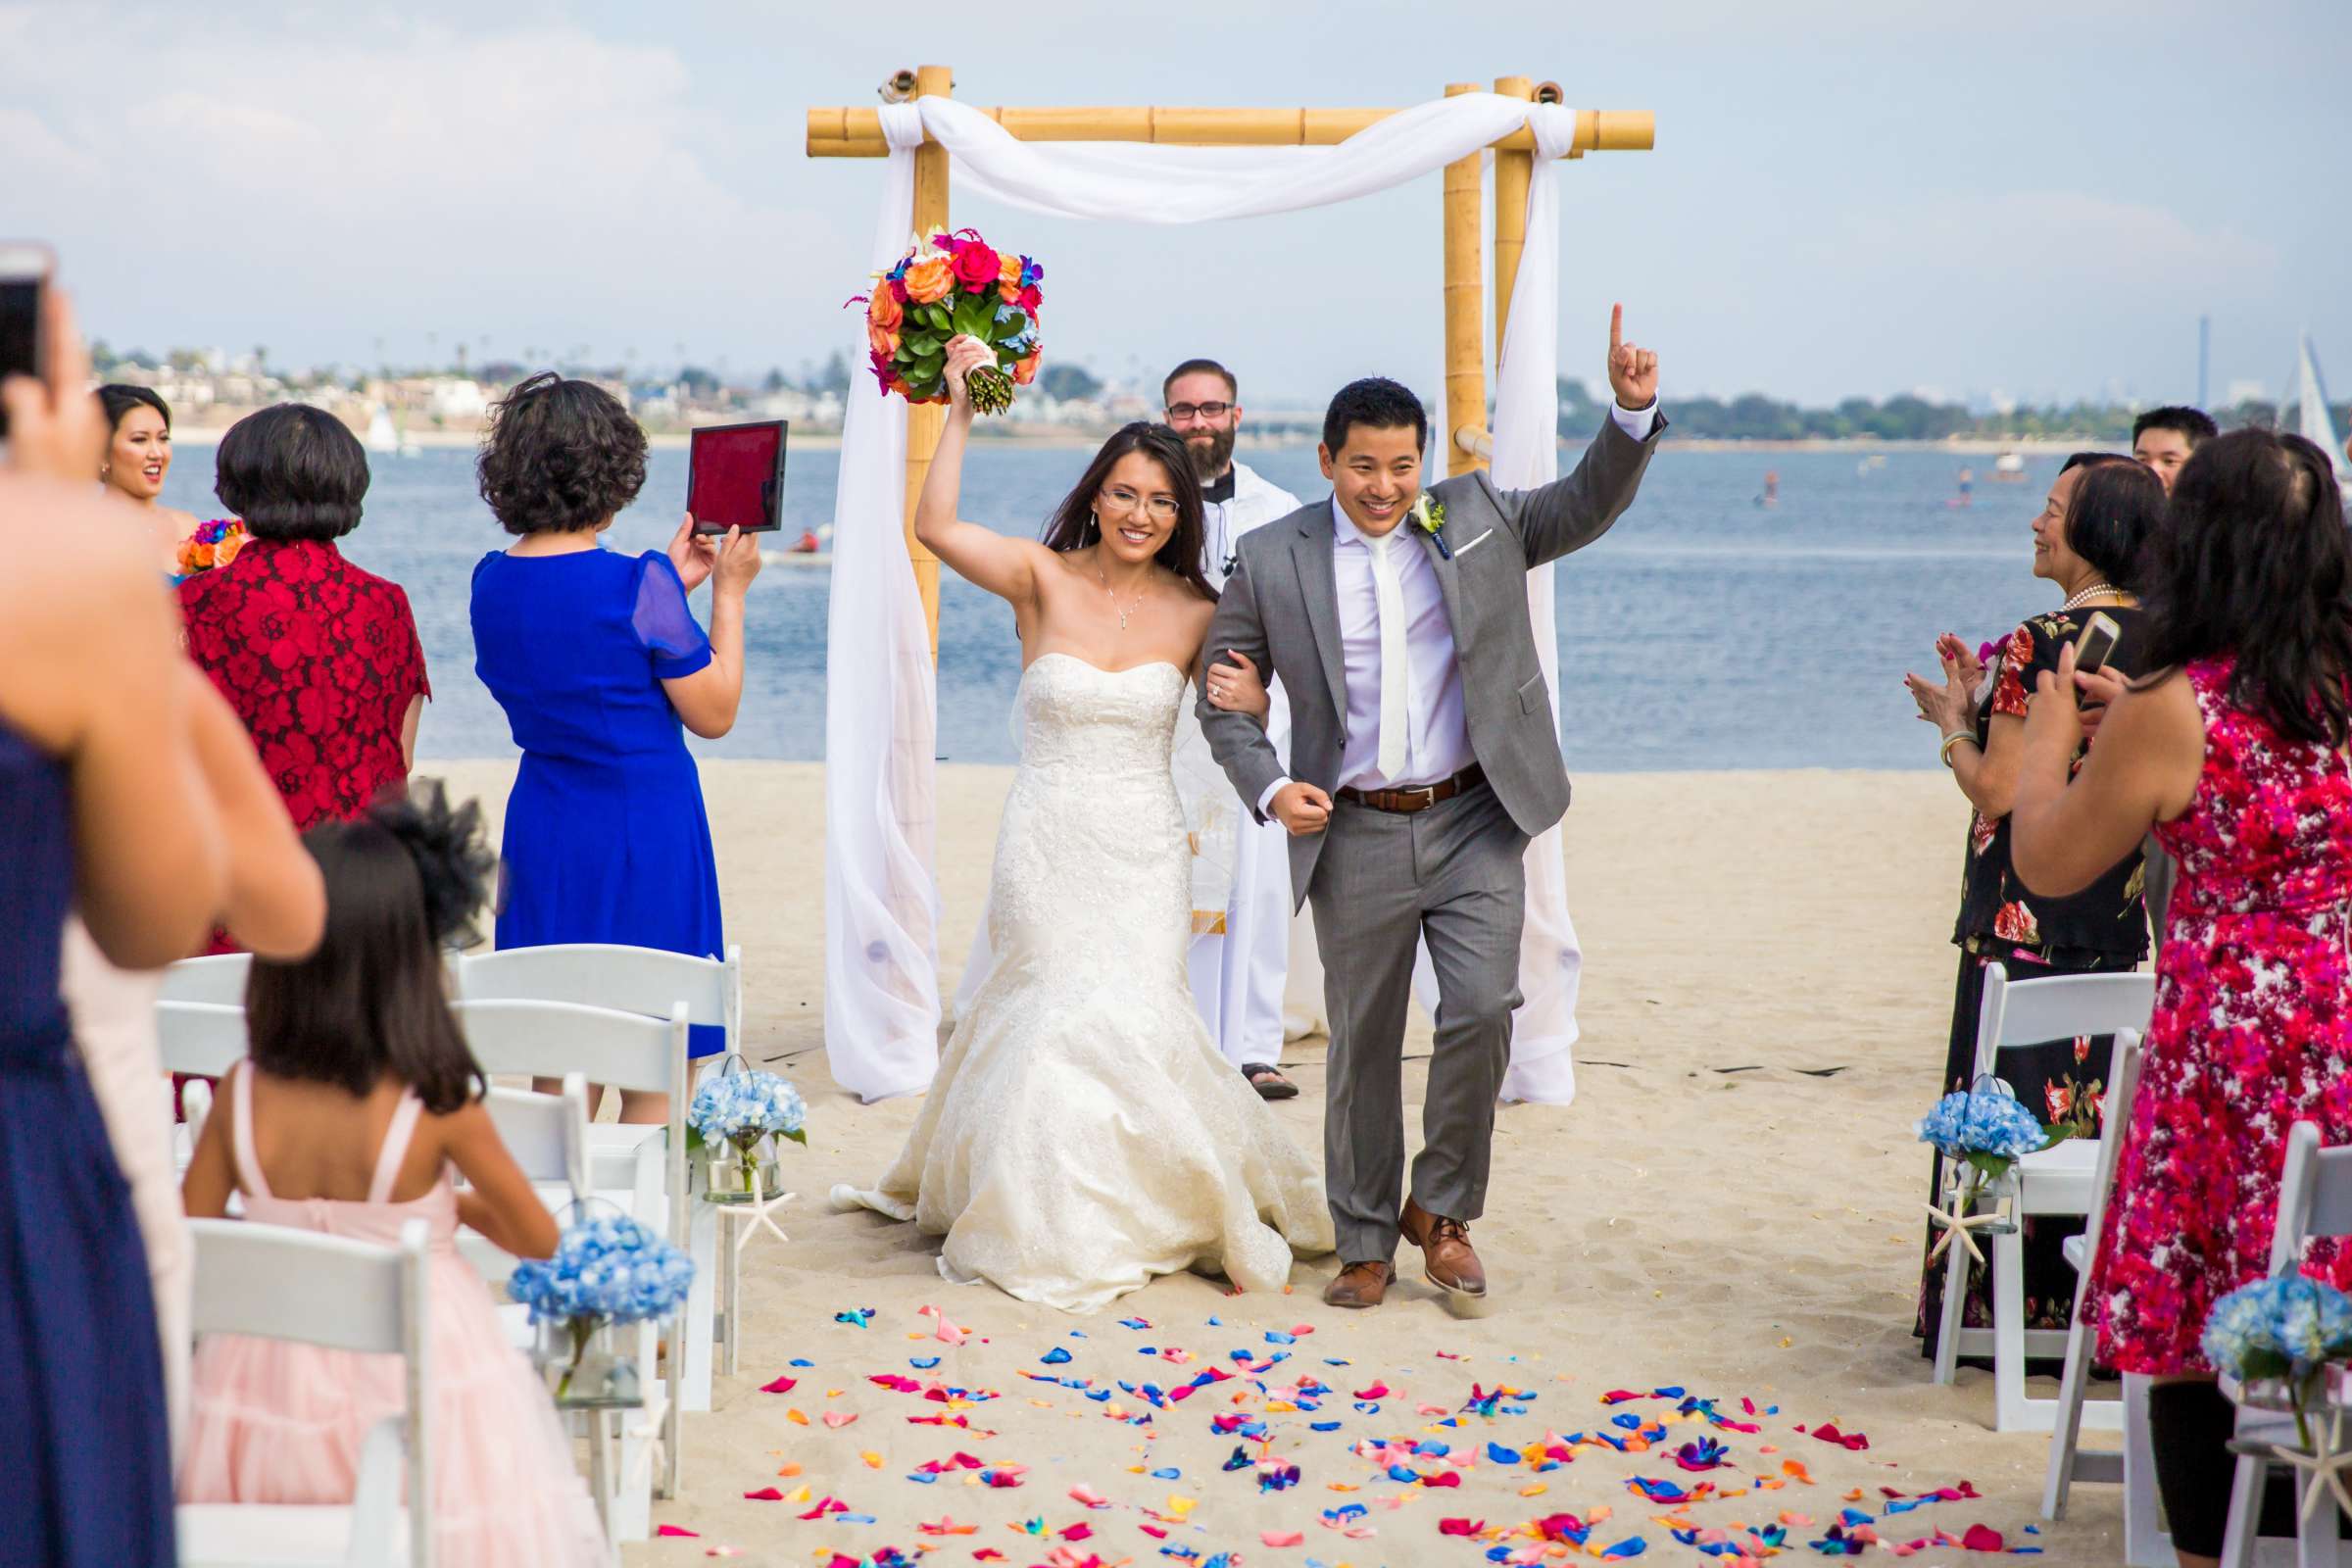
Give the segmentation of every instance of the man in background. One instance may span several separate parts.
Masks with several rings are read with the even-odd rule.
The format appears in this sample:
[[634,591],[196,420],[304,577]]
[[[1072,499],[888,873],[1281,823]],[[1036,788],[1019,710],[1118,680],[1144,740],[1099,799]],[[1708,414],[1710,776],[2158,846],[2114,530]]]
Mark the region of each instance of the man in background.
[[[2132,429],[2132,458],[2153,470],[2169,496],[2180,467],[2200,444],[2218,434],[2217,424],[2204,411],[2188,406],[2166,406],[2146,411],[2135,419]],[[2178,877],[2178,869],[2152,832],[2143,843],[2144,904],[2152,940],[2151,959],[2162,951],[2166,928],[2166,913]],[[2127,672],[2118,671],[2117,690],[2108,697],[2119,694]]]
[[2178,472],[2197,446],[2219,433],[2215,421],[2201,410],[2184,406],[2166,406],[2146,411],[2135,419],[2132,429],[2132,458],[2153,470],[2169,495]]
[[[1284,1001],[1291,947],[1292,901],[1286,830],[1277,822],[1255,823],[1220,771],[1212,766],[1200,789],[1221,791],[1236,822],[1234,863],[1222,930],[1198,931],[1191,952],[1191,982],[1198,1008],[1224,1055],[1269,1100],[1293,1098],[1298,1091],[1278,1069],[1285,1037]],[[1221,590],[1244,533],[1299,509],[1298,500],[1233,458],[1242,413],[1235,375],[1213,359],[1191,359],[1176,367],[1162,383],[1166,421],[1186,442],[1202,489],[1205,517],[1203,573]],[[1269,672],[1268,738],[1287,759],[1289,719],[1286,696]],[[1205,747],[1189,708],[1182,721],[1180,748]],[[1188,800],[1188,820],[1200,819]]]

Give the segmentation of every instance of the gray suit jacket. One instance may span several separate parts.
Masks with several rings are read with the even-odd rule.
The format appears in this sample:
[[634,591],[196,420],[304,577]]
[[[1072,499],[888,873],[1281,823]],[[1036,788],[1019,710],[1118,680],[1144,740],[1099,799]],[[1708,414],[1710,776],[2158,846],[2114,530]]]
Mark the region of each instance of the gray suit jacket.
[[[1438,575],[1461,672],[1467,728],[1473,754],[1511,819],[1531,838],[1557,823],[1569,804],[1570,788],[1530,624],[1526,574],[1600,537],[1630,505],[1666,423],[1661,416],[1647,440],[1637,443],[1608,417],[1573,472],[1552,484],[1525,492],[1499,491],[1483,470],[1438,483],[1429,491],[1445,508],[1444,533],[1455,559],[1446,560],[1428,534],[1409,521],[1401,524],[1420,540]],[[1212,708],[1200,678],[1199,715],[1214,755],[1252,812],[1270,785],[1286,775],[1329,791],[1336,789],[1346,739],[1347,695],[1334,563],[1334,526],[1329,500],[1316,502],[1244,536],[1203,647],[1200,675],[1228,651],[1241,653],[1283,683],[1292,705],[1290,765],[1286,768],[1254,717]],[[1293,899],[1303,902],[1325,835],[1290,838]]]

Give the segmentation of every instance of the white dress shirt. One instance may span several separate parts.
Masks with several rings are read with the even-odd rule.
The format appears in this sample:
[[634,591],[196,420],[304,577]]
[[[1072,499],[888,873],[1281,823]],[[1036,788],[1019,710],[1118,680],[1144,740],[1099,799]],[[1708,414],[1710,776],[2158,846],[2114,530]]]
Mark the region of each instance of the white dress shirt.
[[[1381,681],[1380,630],[1370,544],[1333,496],[1331,507],[1335,536],[1334,560],[1347,701],[1339,787],[1364,790],[1413,788],[1440,783],[1470,766],[1476,760],[1468,739],[1460,671],[1441,588],[1425,546],[1411,536],[1410,520],[1400,521],[1388,538],[1400,574],[1409,678],[1404,704],[1407,732],[1403,775],[1392,779],[1379,771]],[[1620,429],[1637,441],[1648,438],[1659,409],[1655,400],[1642,410],[1628,411],[1612,402],[1609,415]],[[1277,779],[1258,800],[1259,813],[1268,815],[1272,799],[1291,779]]]
[[[1409,521],[1393,530],[1384,541],[1373,541],[1348,519],[1335,499],[1331,508],[1335,536],[1334,564],[1347,697],[1339,786],[1365,789],[1410,788],[1445,781],[1474,762],[1467,731],[1461,676],[1442,589],[1425,546],[1413,536]],[[1405,674],[1403,765],[1394,778],[1380,770],[1383,666],[1373,550],[1384,547],[1396,564],[1404,618]]]

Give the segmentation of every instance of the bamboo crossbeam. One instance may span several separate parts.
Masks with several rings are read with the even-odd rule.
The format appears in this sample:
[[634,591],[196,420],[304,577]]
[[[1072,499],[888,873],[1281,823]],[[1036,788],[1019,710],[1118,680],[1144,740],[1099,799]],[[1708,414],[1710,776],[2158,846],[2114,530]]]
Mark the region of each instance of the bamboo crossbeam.
[[[1002,108],[979,109],[1022,142],[1132,142],[1197,146],[1332,146],[1397,112],[1384,109],[1278,109],[1131,107]],[[807,154],[814,158],[881,158],[889,152],[876,108],[811,108],[807,114]],[[1569,158],[1592,151],[1646,151],[1655,148],[1655,117],[1651,111],[1578,111],[1576,135]],[[1496,151],[1533,153],[1533,133],[1523,127],[1493,144]]]

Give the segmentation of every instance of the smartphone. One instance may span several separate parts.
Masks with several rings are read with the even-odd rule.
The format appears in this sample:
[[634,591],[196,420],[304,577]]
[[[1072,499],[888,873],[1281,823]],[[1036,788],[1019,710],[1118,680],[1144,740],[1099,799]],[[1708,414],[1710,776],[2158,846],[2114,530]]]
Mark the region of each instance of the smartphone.
[[2077,668],[2078,673],[2093,673],[2102,668],[2111,655],[2120,636],[2120,625],[2104,612],[2093,612],[2076,641]]
[[[46,375],[47,347],[43,325],[46,314],[46,294],[55,262],[47,247],[36,243],[0,241],[0,379],[19,374],[40,378]],[[0,441],[8,436],[5,409],[0,409]]]
[[730,425],[698,427],[691,431],[686,512],[695,519],[698,534],[718,534],[734,526],[750,533],[781,529],[788,421],[764,420]]

